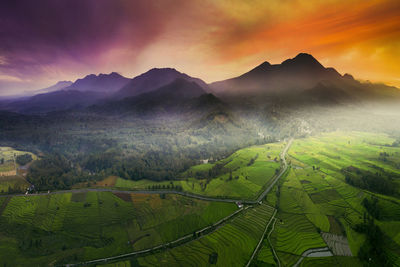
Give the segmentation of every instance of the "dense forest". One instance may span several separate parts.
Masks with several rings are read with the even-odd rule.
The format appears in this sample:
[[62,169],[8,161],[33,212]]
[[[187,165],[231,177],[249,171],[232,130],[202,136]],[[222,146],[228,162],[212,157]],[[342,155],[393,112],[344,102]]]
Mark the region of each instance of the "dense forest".
[[[145,115],[127,112],[109,114],[92,109],[75,109],[48,113],[43,115],[25,115],[8,112],[0,112],[0,145],[32,152],[39,156],[39,160],[32,163],[27,179],[40,190],[71,188],[74,183],[102,179],[110,174],[132,180],[148,179],[158,181],[185,178],[180,175],[191,166],[198,164],[204,159],[223,159],[238,149],[257,144],[263,144],[281,140],[289,136],[302,137],[322,132],[340,129],[345,130],[383,131],[395,136],[399,136],[395,124],[387,122],[395,120],[392,116],[380,117],[367,113],[363,110],[347,110],[342,107],[338,109],[327,107],[293,108],[289,109],[283,105],[275,104],[273,110],[265,108],[271,103],[258,103],[250,106],[240,105],[235,106],[236,100],[231,100],[229,105],[215,107],[207,102],[200,102],[208,108],[201,108],[196,101],[196,108],[191,107],[185,111],[149,113]],[[365,173],[361,174],[347,173],[346,182],[361,188],[391,195],[395,190],[389,174],[379,171],[375,173]],[[206,177],[210,179],[228,171],[222,166],[217,165],[206,173],[194,173],[193,177]],[[377,123],[371,124],[364,123],[372,120]],[[397,146],[396,142],[388,145]],[[377,184],[375,177],[380,178]]]

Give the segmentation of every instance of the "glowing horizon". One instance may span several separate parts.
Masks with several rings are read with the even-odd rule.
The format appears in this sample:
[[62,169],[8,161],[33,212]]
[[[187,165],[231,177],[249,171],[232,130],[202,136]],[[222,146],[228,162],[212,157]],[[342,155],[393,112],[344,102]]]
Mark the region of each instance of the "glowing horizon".
[[277,64],[302,52],[311,54],[326,67],[333,67],[342,74],[349,73],[357,79],[383,83],[400,87],[400,4],[398,0],[371,1],[353,0],[268,1],[256,0],[243,2],[238,0],[202,1],[167,0],[163,1],[106,1],[100,0],[78,1],[43,1],[40,6],[33,1],[3,1],[0,6],[0,95],[9,95],[46,87],[62,80],[74,81],[89,74],[117,72],[131,78],[155,67],[170,67],[209,82],[235,77],[266,61]]

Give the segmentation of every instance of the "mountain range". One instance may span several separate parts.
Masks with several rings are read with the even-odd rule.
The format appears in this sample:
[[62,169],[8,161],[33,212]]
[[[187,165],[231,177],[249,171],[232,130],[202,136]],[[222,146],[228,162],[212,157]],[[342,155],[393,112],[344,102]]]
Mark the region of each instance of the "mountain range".
[[43,114],[51,111],[88,108],[92,111],[112,113],[123,112],[131,112],[139,114],[180,111],[190,103],[197,105],[191,100],[196,99],[203,95],[212,94],[202,100],[209,99],[208,106],[212,102],[219,103],[246,103],[250,106],[261,103],[265,104],[280,103],[287,106],[298,105],[354,104],[370,100],[385,100],[400,99],[400,89],[381,84],[361,83],[348,74],[342,75],[333,68],[326,68],[311,55],[300,52],[296,57],[284,61],[280,64],[272,64],[265,62],[244,74],[233,78],[208,84],[203,81],[171,68],[155,68],[131,79],[125,77],[115,72],[109,74],[89,75],[72,83],[65,81],[44,89],[38,90],[39,94],[33,96],[0,103],[0,109],[14,112],[30,114]]

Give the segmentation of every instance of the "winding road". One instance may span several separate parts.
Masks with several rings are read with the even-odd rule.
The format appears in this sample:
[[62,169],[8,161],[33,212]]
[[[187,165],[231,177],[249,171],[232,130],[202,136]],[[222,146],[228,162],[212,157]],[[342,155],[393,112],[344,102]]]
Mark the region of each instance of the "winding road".
[[[288,167],[285,157],[292,143],[293,139],[290,139],[284,148],[280,155],[282,166],[278,175],[272,178],[272,181],[258,197],[256,200],[209,197],[181,191],[171,190],[122,190],[102,188],[93,188],[77,189],[58,191],[54,191],[49,193],[23,194],[18,194],[0,195],[2,197],[23,196],[28,197],[42,195],[48,195],[68,193],[78,193],[95,191],[96,192],[130,193],[155,194],[176,194],[201,200],[221,202],[228,202],[232,203],[239,202],[250,205],[259,203],[269,192],[286,171]],[[143,250],[120,255],[74,264],[68,264],[64,266],[76,266],[107,262],[112,260],[116,260],[131,256],[143,254],[155,251],[159,249],[177,244],[178,245],[186,240],[188,241],[192,240],[192,234],[190,234],[173,241],[151,248]],[[240,209],[210,226],[204,228],[196,232],[201,233],[206,231],[213,227],[216,229],[232,217],[242,211],[249,208],[249,206]],[[269,225],[274,219],[276,213],[276,209],[273,215],[267,225],[263,234],[248,263],[248,265],[251,263],[263,240]]]
[[302,261],[305,257],[329,257],[334,255],[332,253],[328,247],[323,247],[325,248],[317,248],[309,249],[302,253],[301,258],[292,266],[295,267],[299,266]]
[[172,190],[123,190],[103,188],[87,188],[66,190],[54,191],[47,193],[47,192],[32,194],[14,194],[0,195],[0,197],[23,196],[27,197],[31,196],[46,195],[58,194],[71,193],[98,192],[126,193],[151,194],[176,194],[197,199],[202,200],[208,201],[225,202],[235,203],[236,202],[241,202],[244,204],[257,204],[266,196],[276,183],[286,171],[288,167],[285,158],[286,154],[293,140],[290,139],[284,149],[281,153],[280,156],[282,164],[282,167],[278,175],[273,178],[272,181],[266,188],[259,196],[256,200],[237,199],[233,198],[211,197],[200,195],[182,191]]

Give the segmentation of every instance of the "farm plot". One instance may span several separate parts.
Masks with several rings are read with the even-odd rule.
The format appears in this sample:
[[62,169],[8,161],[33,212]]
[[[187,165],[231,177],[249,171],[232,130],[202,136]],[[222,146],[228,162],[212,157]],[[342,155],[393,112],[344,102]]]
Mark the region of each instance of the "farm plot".
[[276,230],[272,233],[271,237],[271,241],[276,251],[280,251],[297,255],[301,255],[305,251],[311,248],[316,248],[325,247],[326,245],[322,238],[318,233],[316,228],[308,219],[307,221],[307,216],[282,212],[278,214],[278,221],[275,227]]
[[273,254],[270,246],[267,240],[265,239],[262,244],[262,246],[258,253],[253,265],[258,266],[258,265],[267,264],[275,265],[276,263],[274,259],[274,255]]
[[325,242],[335,255],[344,256],[352,256],[352,254],[346,237],[332,234],[328,233],[321,233],[321,235]]
[[254,199],[268,184],[280,168],[280,160],[279,155],[284,147],[284,143],[275,143],[258,146],[255,146],[238,150],[230,156],[226,158],[213,163],[209,163],[193,166],[188,170],[180,175],[180,180],[155,182],[148,180],[132,181],[119,178],[107,178],[106,180],[90,185],[93,187],[113,187],[123,189],[134,189],[138,190],[155,189],[175,189],[197,194],[216,197],[228,197],[242,199]]
[[[174,195],[129,195],[115,194],[108,192],[89,192],[76,194],[69,193],[37,196],[11,197],[0,216],[0,263],[12,266],[19,265],[44,265],[77,262],[121,254],[155,246],[171,241],[205,227],[234,212],[237,208],[235,204],[194,200],[186,197]],[[7,254],[14,255],[16,257],[2,257]]]
[[[347,133],[335,132],[304,139],[295,140],[289,152],[290,157],[304,164],[303,168],[295,168],[294,171],[299,179],[305,191],[319,211],[328,218],[329,229],[318,226],[317,222],[307,215],[311,222],[325,233],[322,234],[325,240],[337,255],[357,255],[366,240],[366,235],[355,231],[355,226],[363,223],[363,217],[369,213],[364,204],[366,200],[372,202],[377,200],[377,207],[379,211],[374,219],[376,225],[379,225],[383,233],[385,253],[387,253],[393,264],[400,259],[399,246],[399,213],[400,203],[398,197],[400,178],[399,160],[400,148],[392,145],[395,140],[383,134],[377,134],[353,132]],[[390,183],[390,186],[383,189],[389,192],[390,196],[367,190],[376,190],[379,184]],[[299,206],[298,201],[292,200],[291,204]],[[361,181],[357,186],[351,181]],[[382,179],[379,183],[371,179]],[[290,194],[290,197],[295,198],[296,194]],[[300,208],[306,212],[305,205]],[[346,240],[345,235],[349,244],[341,241]],[[281,192],[282,197],[286,195]],[[343,257],[353,259],[354,257]]]
[[262,204],[248,209],[212,233],[201,237],[196,240],[181,246],[156,254],[138,258],[138,263],[142,266],[206,266],[212,264],[219,266],[242,266],[246,264],[257,244],[265,228],[273,213],[273,208],[264,204]]

